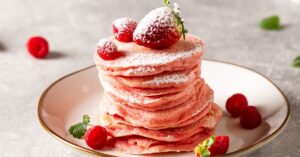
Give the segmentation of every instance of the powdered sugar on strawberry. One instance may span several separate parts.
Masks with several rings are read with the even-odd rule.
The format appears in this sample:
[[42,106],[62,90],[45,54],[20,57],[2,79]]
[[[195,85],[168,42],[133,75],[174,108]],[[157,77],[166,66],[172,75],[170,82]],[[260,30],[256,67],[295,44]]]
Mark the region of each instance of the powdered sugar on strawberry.
[[122,18],[117,19],[111,24],[113,25],[113,29],[114,35],[117,40],[125,42],[129,42],[132,41],[132,35],[137,25],[137,24],[136,20],[130,18],[124,17]]
[[111,41],[107,39],[101,39],[97,44],[97,48],[102,50],[103,52],[108,53],[112,53],[116,51],[117,51],[117,46]]
[[181,12],[180,7],[178,3],[175,3],[173,4],[174,8],[173,9],[176,14],[180,15]]
[[166,7],[162,7],[153,10],[146,15],[141,21],[137,27],[133,34],[133,39],[137,44],[145,46],[151,48],[165,48],[170,46],[177,42],[180,38],[182,33],[181,34],[181,30],[180,25],[177,24],[177,20],[174,14],[170,8]]
[[126,17],[122,17],[124,18],[120,18],[114,21],[113,24],[114,25],[118,28],[126,29],[127,28],[132,28],[133,25],[132,24],[137,22],[133,19]]
[[[169,8],[165,7],[161,7],[153,10],[146,15],[142,20],[136,29],[134,33],[134,37],[137,38],[139,38],[143,40],[147,40],[141,35],[144,34],[152,35],[156,30],[156,27],[169,27],[169,29],[173,29],[174,24],[176,24],[176,19],[172,17],[174,16]],[[151,26],[152,23],[156,25]]]
[[100,40],[97,44],[97,52],[100,57],[104,60],[114,60],[120,57],[121,55],[122,57],[122,53],[118,51],[118,49],[116,45],[111,41],[107,39],[104,39]]

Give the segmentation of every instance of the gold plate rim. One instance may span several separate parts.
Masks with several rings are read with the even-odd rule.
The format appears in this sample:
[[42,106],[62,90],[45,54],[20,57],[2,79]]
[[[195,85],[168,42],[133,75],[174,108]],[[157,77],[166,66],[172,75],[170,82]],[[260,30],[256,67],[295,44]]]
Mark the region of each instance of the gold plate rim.
[[[222,156],[233,156],[242,153],[247,153],[252,150],[254,150],[267,143],[273,139],[283,131],[283,130],[287,125],[290,118],[290,113],[291,107],[289,102],[286,96],[278,86],[272,81],[267,77],[253,69],[240,65],[233,63],[211,59],[204,59],[202,60],[220,63],[227,64],[235,66],[249,70],[261,76],[266,79],[278,90],[285,100],[287,105],[287,114],[283,122],[279,127],[278,129],[268,136],[248,146],[233,152],[228,153]],[[50,128],[47,126],[42,117],[42,107],[44,99],[50,89],[59,82],[64,79],[75,74],[86,70],[95,67],[95,65],[92,65],[87,67],[71,73],[62,77],[55,81],[51,84],[45,89],[40,97],[38,104],[37,113],[38,119],[43,129],[51,135],[60,141],[69,146],[77,150],[93,155],[108,157],[115,157],[115,156],[88,149],[84,147],[77,145],[66,140],[62,137],[56,133]]]

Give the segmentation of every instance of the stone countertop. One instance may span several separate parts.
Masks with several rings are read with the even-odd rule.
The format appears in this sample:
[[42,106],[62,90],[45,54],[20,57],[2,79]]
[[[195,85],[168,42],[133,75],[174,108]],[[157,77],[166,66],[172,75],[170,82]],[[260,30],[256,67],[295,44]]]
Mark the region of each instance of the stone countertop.
[[[38,156],[47,157],[59,156],[64,157],[82,157],[87,155],[66,146],[46,133],[39,124],[37,117],[37,105],[40,94],[50,83],[62,76],[71,72],[93,64],[92,54],[98,40],[111,35],[111,23],[113,19],[125,16],[140,19],[152,9],[161,6],[161,1],[145,0],[141,1],[135,0],[66,0],[62,1],[56,0],[29,0],[25,1],[19,0],[0,0],[0,7],[0,140],[0,154],[4,157],[17,157],[21,156],[32,157]],[[267,76],[279,86],[287,96],[292,107],[292,117],[287,127],[276,139],[249,155],[250,157],[265,156],[279,157],[283,156],[291,157],[300,155],[300,115],[296,114],[300,111],[300,68],[294,68],[290,65],[293,58],[300,54],[300,5],[293,4],[290,0],[212,0],[186,0],[180,2],[185,20],[190,33],[197,35],[206,41],[206,51],[205,58],[215,59],[234,63],[249,67]],[[28,55],[24,45],[31,35],[41,35],[47,38],[50,44],[51,53],[46,60],[38,60]],[[262,18],[276,13],[281,17],[284,28],[279,31],[265,31],[258,28],[258,23]]]

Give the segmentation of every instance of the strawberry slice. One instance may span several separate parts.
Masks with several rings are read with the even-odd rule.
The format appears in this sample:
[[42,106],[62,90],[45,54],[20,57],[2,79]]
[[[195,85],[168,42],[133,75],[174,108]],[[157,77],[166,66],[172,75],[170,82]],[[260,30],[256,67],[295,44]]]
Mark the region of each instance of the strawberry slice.
[[229,137],[227,136],[213,136],[205,140],[200,144],[195,147],[194,151],[195,153],[195,157],[208,157],[217,155],[221,155],[226,153],[229,147]]
[[187,31],[184,29],[183,20],[180,16],[180,11],[179,7],[177,3],[173,4],[174,8],[172,8],[168,0],[164,0],[166,7],[157,8],[148,13],[141,21],[137,26],[133,34],[133,40],[138,44],[149,48],[158,49],[168,48],[174,44],[180,39],[182,35],[185,37],[184,35]]

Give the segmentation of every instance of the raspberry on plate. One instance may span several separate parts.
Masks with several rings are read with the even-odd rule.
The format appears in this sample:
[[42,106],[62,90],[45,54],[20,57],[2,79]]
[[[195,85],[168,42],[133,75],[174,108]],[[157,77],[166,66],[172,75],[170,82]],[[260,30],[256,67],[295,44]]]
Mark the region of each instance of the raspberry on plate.
[[107,39],[104,39],[100,40],[97,44],[97,52],[100,57],[104,60],[113,60],[119,58],[122,54],[122,53],[118,51],[117,46],[111,41]]
[[48,55],[49,51],[49,48],[48,43],[45,38],[38,36],[33,36],[35,37],[31,37],[28,41],[26,45],[27,46],[27,50],[28,50],[30,54],[36,58],[40,58],[38,59],[44,58]]
[[136,28],[137,24],[136,20],[129,18],[119,18],[112,22],[113,32],[116,39],[122,42],[131,42],[133,39],[133,33]]
[[243,108],[246,108],[244,107],[248,106],[248,102],[246,97],[242,94],[238,93],[231,96],[231,97],[227,99],[226,104],[226,108],[228,112],[233,116],[231,117],[239,117]]
[[85,138],[86,144],[90,147],[96,150],[97,150],[101,148],[106,144],[107,140],[107,133],[106,129],[100,126],[95,126],[89,129]]
[[240,124],[243,128],[248,129],[253,129],[257,127],[261,124],[262,120],[262,119],[261,115],[255,106],[248,106],[244,108],[241,113],[240,120]]

